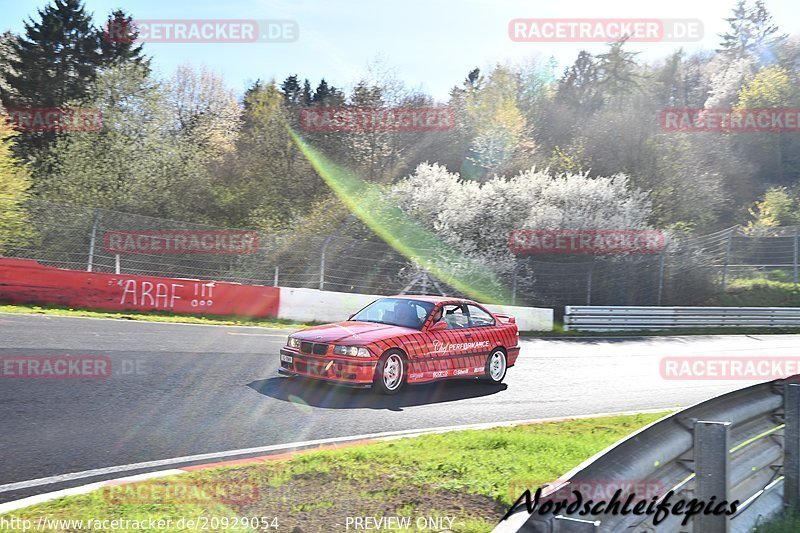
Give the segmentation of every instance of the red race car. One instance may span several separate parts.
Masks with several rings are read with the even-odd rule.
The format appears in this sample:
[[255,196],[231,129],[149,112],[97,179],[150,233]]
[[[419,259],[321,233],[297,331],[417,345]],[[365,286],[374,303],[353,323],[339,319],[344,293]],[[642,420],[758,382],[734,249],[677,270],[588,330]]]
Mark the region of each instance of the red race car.
[[507,368],[513,366],[519,353],[519,333],[514,317],[493,314],[479,304],[469,300],[428,296],[392,296],[378,299],[350,317],[347,321],[304,329],[289,336],[287,345],[280,350],[280,375],[303,376],[352,386],[373,387],[383,394],[395,394],[406,383],[423,383],[445,378],[480,377],[499,384],[504,378]]

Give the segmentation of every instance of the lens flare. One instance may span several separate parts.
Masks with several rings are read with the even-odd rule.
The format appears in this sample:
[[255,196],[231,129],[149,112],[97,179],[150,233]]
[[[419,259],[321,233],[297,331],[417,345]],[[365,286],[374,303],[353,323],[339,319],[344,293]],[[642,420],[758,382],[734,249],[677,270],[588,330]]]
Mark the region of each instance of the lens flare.
[[295,132],[289,128],[290,134],[299,148],[317,172],[345,205],[354,214],[376,234],[398,252],[445,283],[471,298],[484,303],[510,303],[510,292],[497,278],[496,274],[479,262],[463,254],[440,239],[430,231],[410,218],[397,206],[390,203],[379,186],[364,181],[350,171],[336,164],[312,147]]

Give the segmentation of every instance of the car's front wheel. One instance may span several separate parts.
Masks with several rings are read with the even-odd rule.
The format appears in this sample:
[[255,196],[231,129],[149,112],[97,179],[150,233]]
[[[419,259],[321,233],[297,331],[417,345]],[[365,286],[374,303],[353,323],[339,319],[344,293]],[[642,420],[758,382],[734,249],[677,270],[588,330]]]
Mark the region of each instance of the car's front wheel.
[[502,382],[505,376],[507,368],[507,361],[505,352],[499,348],[495,348],[488,357],[485,368],[485,376],[490,382],[498,384]]
[[406,373],[406,365],[402,354],[396,351],[391,351],[384,354],[380,359],[376,367],[373,383],[374,389],[380,393],[389,395],[397,393],[402,387],[405,381]]

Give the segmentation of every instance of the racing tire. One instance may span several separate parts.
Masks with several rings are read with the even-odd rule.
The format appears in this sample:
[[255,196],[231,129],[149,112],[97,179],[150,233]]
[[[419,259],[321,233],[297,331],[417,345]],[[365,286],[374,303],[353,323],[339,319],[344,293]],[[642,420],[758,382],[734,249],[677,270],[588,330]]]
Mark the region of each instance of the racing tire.
[[402,353],[396,350],[386,352],[382,355],[376,367],[373,382],[373,389],[380,394],[389,395],[397,394],[405,383],[407,372],[407,363]]

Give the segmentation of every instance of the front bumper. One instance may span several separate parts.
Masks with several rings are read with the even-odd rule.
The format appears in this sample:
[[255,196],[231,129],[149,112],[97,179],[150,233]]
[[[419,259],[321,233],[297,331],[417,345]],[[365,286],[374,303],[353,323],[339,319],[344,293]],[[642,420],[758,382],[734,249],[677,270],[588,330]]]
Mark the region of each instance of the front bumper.
[[[352,386],[371,386],[377,362],[373,360],[348,357],[315,356],[292,349],[282,348],[280,352],[281,357],[279,374],[301,376]],[[291,362],[286,361],[284,357],[291,357]]]

